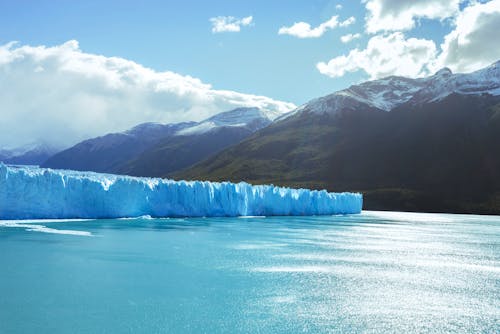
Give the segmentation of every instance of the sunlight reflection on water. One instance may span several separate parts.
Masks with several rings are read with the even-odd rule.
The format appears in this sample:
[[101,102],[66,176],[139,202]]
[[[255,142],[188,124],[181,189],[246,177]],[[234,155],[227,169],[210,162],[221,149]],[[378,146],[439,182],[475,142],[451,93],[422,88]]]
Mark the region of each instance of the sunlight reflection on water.
[[[364,212],[360,215],[308,217],[265,217],[225,218],[100,220],[60,222],[30,222],[51,229],[87,232],[99,238],[84,238],[73,235],[50,234],[25,231],[29,222],[11,222],[0,226],[0,264],[4,270],[0,278],[0,321],[7,333],[39,332],[211,332],[285,333],[308,332],[368,332],[373,333],[402,332],[497,332],[500,319],[500,217],[386,212]],[[16,310],[25,310],[22,320]]]

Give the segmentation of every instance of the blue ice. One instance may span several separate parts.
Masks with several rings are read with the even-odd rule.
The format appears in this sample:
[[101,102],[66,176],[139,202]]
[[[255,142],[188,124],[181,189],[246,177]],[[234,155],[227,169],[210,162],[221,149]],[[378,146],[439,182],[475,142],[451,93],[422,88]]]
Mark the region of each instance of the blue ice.
[[144,178],[64,170],[56,170],[24,166],[8,166],[0,163],[0,219],[67,218],[105,218],[136,217],[146,215],[154,217],[250,216],[287,215],[323,215],[360,213],[362,209],[362,195],[358,193],[330,193],[325,190],[294,189],[269,185],[252,185],[242,182],[238,183],[198,181],[178,181],[156,178]]

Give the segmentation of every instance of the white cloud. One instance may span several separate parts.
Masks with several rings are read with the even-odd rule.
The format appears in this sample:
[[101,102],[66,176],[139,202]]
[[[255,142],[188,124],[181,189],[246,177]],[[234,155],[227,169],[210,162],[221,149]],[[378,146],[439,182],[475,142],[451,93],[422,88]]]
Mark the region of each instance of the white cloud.
[[249,26],[253,20],[253,16],[250,16],[239,19],[231,16],[220,16],[216,17],[210,18],[210,22],[212,23],[212,33],[231,32],[239,32],[242,26]]
[[433,41],[424,39],[411,38],[406,39],[402,32],[396,32],[386,36],[374,36],[368,42],[367,47],[363,50],[354,49],[350,51],[347,56],[343,55],[332,59],[327,63],[321,62],[317,64],[317,69],[323,74],[333,77],[340,77],[344,75],[348,72],[364,71],[373,79],[384,77],[390,75],[399,75],[403,76],[416,77],[428,74],[429,70],[427,64],[435,58],[436,52],[436,47]]
[[[444,41],[439,51],[432,40],[413,38],[407,39],[402,32],[396,32],[373,36],[364,50],[354,49],[347,54],[336,57],[327,62],[321,62],[317,64],[317,69],[323,74],[333,77],[340,77],[349,72],[364,71],[369,75],[370,79],[374,79],[390,75],[399,75],[415,77],[431,74],[443,67],[448,67],[455,72],[470,72],[489,65],[500,59],[500,43],[497,42],[500,29],[500,0],[493,0],[486,3],[471,1],[462,11],[457,13],[452,23],[454,29],[444,37]],[[356,35],[348,34],[341,37],[341,41],[346,43],[352,40]],[[426,0],[413,2],[422,5],[431,3]],[[408,3],[397,1],[401,6]],[[386,6],[390,1],[384,1]]]
[[340,23],[339,24],[340,27],[346,27],[355,23],[356,20],[355,17],[352,16],[350,17],[349,18],[345,20]]
[[457,72],[469,72],[486,66],[500,59],[500,44],[498,35],[500,31],[500,0],[494,0],[487,3],[474,3],[463,10],[457,17],[454,30],[444,37],[444,42],[441,46],[442,52],[436,62],[435,67],[437,69],[446,66]]
[[215,90],[209,85],[196,78],[181,75],[170,71],[158,72],[126,59],[86,53],[80,50],[77,41],[70,41],[60,45],[51,47],[41,46],[18,46],[12,43],[0,46],[0,102],[1,118],[0,147],[18,146],[41,140],[52,145],[66,146],[87,138],[115,131],[121,131],[142,122],[154,121],[161,122],[174,122],[190,120],[200,120],[216,113],[240,106],[256,106],[279,114],[294,108],[293,104],[274,100],[268,97],[245,94],[226,90]]
[[344,7],[340,4],[338,4],[334,7],[338,10],[340,10]]
[[317,38],[322,36],[327,30],[335,28],[339,25],[338,16],[333,16],[328,20],[320,24],[318,27],[312,28],[310,24],[305,22],[297,22],[292,25],[293,26],[287,27],[284,26],[279,29],[278,34],[285,34],[293,36],[300,38]]
[[345,20],[341,22],[338,21],[338,16],[334,15],[328,20],[322,23],[318,27],[312,28],[310,24],[305,22],[297,22],[292,25],[293,26],[287,27],[284,26],[279,29],[278,34],[282,35],[284,34],[289,35],[300,38],[316,38],[320,37],[327,31],[335,28],[338,26],[342,27],[346,27],[354,23],[355,23],[356,19],[352,16]]
[[444,19],[455,16],[459,11],[459,4],[461,0],[369,0],[364,0],[368,12],[366,19],[366,31],[370,33],[375,33],[381,31],[385,31],[408,30],[414,28],[416,24],[416,20],[421,18],[434,19]]
[[352,41],[353,40],[357,39],[361,37],[361,34],[357,33],[354,34],[350,33],[345,35],[344,35],[340,37],[340,39],[342,43],[348,43]]

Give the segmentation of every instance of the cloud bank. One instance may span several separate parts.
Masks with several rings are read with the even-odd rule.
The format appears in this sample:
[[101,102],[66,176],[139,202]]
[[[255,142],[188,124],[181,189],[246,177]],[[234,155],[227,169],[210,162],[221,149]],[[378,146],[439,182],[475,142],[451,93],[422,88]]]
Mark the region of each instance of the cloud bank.
[[500,31],[500,0],[495,0],[482,4],[478,3],[474,5],[467,7],[457,16],[455,24],[455,29],[444,38],[444,42],[441,46],[442,52],[437,60],[435,67],[437,68],[447,66],[455,71],[464,72],[469,72],[488,65],[500,59],[500,44],[498,35]]
[[52,145],[63,147],[74,144],[80,140],[110,132],[121,131],[143,122],[176,122],[190,120],[200,120],[219,112],[242,106],[253,106],[261,108],[276,116],[294,108],[292,103],[277,101],[267,97],[240,93],[226,90],[215,90],[209,85],[196,78],[181,75],[170,71],[158,72],[129,60],[86,53],[81,51],[77,41],[72,40],[58,46],[19,46],[15,42],[0,46],[0,102],[1,118],[0,147],[13,147],[40,141]]
[[327,63],[321,62],[317,64],[317,69],[323,74],[333,77],[340,77],[344,75],[348,72],[353,72],[361,70],[365,71],[370,77],[370,79],[374,79],[390,75],[397,75],[413,77],[420,76],[427,72],[427,65],[435,56],[436,48],[433,42],[428,40],[412,38],[408,39],[401,32],[397,32],[386,36],[376,36],[370,39],[367,46],[364,50],[355,49],[350,51],[348,55],[336,57],[331,60]]
[[456,15],[459,11],[459,6],[460,0],[369,0],[365,0],[365,5],[368,12],[366,19],[366,31],[369,33],[376,33],[380,31],[397,31],[408,30],[414,28],[417,20],[422,18],[431,19],[445,19]]
[[[421,17],[441,19],[454,15],[452,23],[452,31],[444,37],[444,42],[438,48],[433,40],[422,38],[407,38],[402,31],[380,33],[370,38],[365,49],[353,49],[348,54],[335,57],[326,62],[319,62],[316,66],[320,73],[333,77],[341,77],[350,72],[363,71],[368,75],[371,80],[390,75],[399,75],[413,77],[426,76],[444,67],[448,67],[455,72],[470,72],[486,66],[498,60],[500,56],[500,45],[497,41],[497,35],[500,30],[500,0],[493,0],[486,3],[472,2],[461,11],[458,11],[458,1],[452,1],[448,2],[427,0],[415,1],[370,0],[366,4],[371,13],[367,18],[367,32],[373,32],[380,31],[379,27],[385,27],[385,30],[398,29],[411,29],[415,24],[415,19]],[[342,42],[349,42],[353,36],[346,35],[341,38]],[[441,7],[440,15],[435,11]],[[397,18],[406,18],[399,22]]]

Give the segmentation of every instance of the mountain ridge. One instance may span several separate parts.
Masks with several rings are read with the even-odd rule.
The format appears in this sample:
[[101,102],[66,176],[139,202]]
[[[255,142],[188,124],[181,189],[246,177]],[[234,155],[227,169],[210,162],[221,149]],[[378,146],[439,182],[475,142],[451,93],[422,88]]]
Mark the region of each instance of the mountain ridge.
[[[238,108],[220,113],[199,122],[188,122],[165,124],[150,122],[140,124],[123,132],[113,133],[83,141],[49,158],[42,166],[43,167],[136,175],[153,168],[161,168],[158,163],[150,162],[147,155],[140,159],[138,158],[149,151],[153,155],[152,160],[160,160],[164,154],[169,155],[166,160],[173,160],[183,155],[190,155],[186,149],[182,150],[181,145],[192,145],[197,144],[200,149],[196,151],[202,158],[244,138],[255,131],[271,123],[268,113],[256,108]],[[169,143],[178,143],[175,150],[167,150],[163,151],[155,145],[164,145],[166,140]],[[192,154],[189,159],[185,159],[185,163],[196,162],[198,158]],[[227,137],[225,141],[221,140],[220,135],[216,132],[225,132]],[[146,172],[147,176],[157,176]],[[211,139],[215,145],[210,147]],[[187,167],[182,163],[180,167]],[[192,139],[191,143],[187,138],[188,137]],[[203,141],[197,140],[203,137]]]
[[500,95],[500,60],[486,67],[470,73],[461,73],[453,74],[449,68],[443,68],[431,76],[413,79],[399,76],[390,76],[380,79],[368,81],[347,88],[322,97],[316,98],[300,106],[296,109],[278,118],[279,121],[301,112],[334,113],[344,109],[351,109],[358,108],[362,104],[385,111],[389,111],[406,103],[416,105],[441,99],[453,93],[466,94],[479,94],[488,93],[494,95]]
[[[325,189],[332,191],[359,191],[365,194],[366,209],[389,210],[500,214],[500,78],[499,61],[481,70],[468,74],[453,74],[446,68],[427,78],[415,79],[392,77],[366,83],[310,101],[234,146],[181,171],[163,175],[175,178],[258,183],[270,183],[285,186]],[[365,98],[372,96],[375,102]]]
[[53,155],[60,151],[62,149],[43,143],[33,143],[25,146],[9,149],[0,149],[0,161],[9,164],[39,165],[44,162]]

